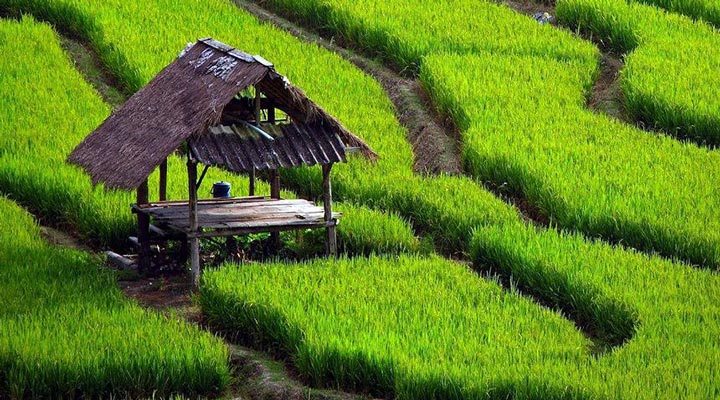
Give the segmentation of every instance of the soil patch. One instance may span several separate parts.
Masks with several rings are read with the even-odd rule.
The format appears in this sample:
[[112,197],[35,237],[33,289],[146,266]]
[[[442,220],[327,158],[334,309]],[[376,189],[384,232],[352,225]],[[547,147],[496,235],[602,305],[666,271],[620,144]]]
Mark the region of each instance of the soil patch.
[[53,227],[41,225],[40,228],[40,232],[44,240],[52,245],[62,247],[89,252],[93,252],[91,248],[85,244],[77,237],[57,229]]
[[624,65],[621,59],[614,55],[609,53],[603,53],[600,65],[600,73],[594,85],[590,96],[588,100],[588,107],[593,110],[612,116],[625,122],[630,124],[634,124],[625,111],[624,100],[619,80],[620,72]]

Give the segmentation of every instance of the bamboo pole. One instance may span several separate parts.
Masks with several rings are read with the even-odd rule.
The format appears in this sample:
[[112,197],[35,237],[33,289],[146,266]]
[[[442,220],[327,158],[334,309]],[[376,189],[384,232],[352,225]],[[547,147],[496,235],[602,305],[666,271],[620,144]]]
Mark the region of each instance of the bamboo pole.
[[[149,215],[141,212],[137,212],[138,226],[138,230],[137,235],[139,247],[138,252],[138,267],[141,272],[147,272],[150,268],[150,246],[149,231],[150,219]],[[136,204],[139,206],[149,204],[148,183],[146,178],[137,189],[136,194]]]
[[167,200],[167,158],[159,165],[159,201],[163,201]]
[[199,239],[197,235],[199,232],[198,228],[197,209],[197,190],[196,186],[197,174],[197,163],[188,157],[187,165],[189,198],[188,202],[189,208],[189,219],[190,233],[189,244],[190,248],[191,270],[192,285],[197,289],[200,279]]
[[[270,172],[270,178],[271,198],[276,199],[280,199],[280,177],[278,169],[271,169]],[[272,246],[275,251],[278,251],[280,247],[280,236],[278,232],[272,232],[270,237],[270,241]],[[268,111],[267,115],[268,119],[268,123],[273,124],[275,123],[275,109],[268,98]]]
[[[255,86],[254,110],[255,126],[260,127],[261,113],[261,93],[259,89]],[[255,186],[256,172],[254,166],[249,172],[249,196],[255,196]]]
[[336,231],[335,221],[333,220],[332,213],[332,191],[331,187],[330,174],[333,163],[322,165],[323,183],[322,181],[323,192],[323,196],[324,218],[326,226],[326,232],[327,236],[326,243],[326,252],[328,256],[336,256],[337,252]]

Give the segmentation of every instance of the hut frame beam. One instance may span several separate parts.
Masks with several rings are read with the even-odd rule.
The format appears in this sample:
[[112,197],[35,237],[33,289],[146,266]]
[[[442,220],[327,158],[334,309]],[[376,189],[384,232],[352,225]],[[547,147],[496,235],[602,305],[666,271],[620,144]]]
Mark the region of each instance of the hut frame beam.
[[[137,236],[139,248],[138,251],[138,267],[141,272],[145,272],[149,270],[151,265],[150,254],[150,235],[149,231],[150,223],[150,219],[149,215],[139,214],[137,216],[138,228]],[[136,194],[136,203],[139,205],[144,205],[149,203],[148,182],[146,178],[137,189]]]
[[167,162],[167,158],[165,158],[159,167],[159,201],[163,201],[167,200],[167,169],[168,165]]
[[331,169],[333,164],[322,164],[322,174],[323,178],[322,182],[323,192],[323,198],[324,218],[326,226],[326,252],[328,256],[332,257],[336,256],[337,252],[336,229],[336,223],[333,218],[332,211],[332,192],[330,176]]
[[190,232],[189,239],[192,286],[198,288],[200,279],[200,269],[199,238],[196,236],[199,234],[197,212],[197,163],[188,155],[187,165],[188,179],[188,188],[189,198],[188,202],[189,216],[189,222]]

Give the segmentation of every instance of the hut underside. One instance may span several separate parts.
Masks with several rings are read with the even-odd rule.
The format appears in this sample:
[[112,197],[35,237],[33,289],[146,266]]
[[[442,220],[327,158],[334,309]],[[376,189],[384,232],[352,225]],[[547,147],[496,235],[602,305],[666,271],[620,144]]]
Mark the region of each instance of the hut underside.
[[200,238],[238,235],[265,232],[275,232],[336,226],[340,213],[332,213],[332,218],[326,222],[324,209],[305,199],[278,199],[262,196],[251,196],[232,198],[220,198],[201,200],[197,201],[197,229],[191,229],[189,221],[190,209],[188,201],[165,201],[133,206],[133,212],[149,216],[154,225],[164,230],[169,230],[187,238]]

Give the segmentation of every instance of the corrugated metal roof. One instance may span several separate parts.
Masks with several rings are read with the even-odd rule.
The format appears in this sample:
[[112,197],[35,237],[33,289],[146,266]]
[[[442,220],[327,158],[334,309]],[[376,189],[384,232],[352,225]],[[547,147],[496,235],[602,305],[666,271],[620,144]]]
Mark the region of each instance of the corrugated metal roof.
[[261,170],[296,167],[303,165],[329,164],[346,161],[346,147],[338,135],[330,129],[293,122],[282,124],[263,124],[258,128],[248,124],[219,125],[210,127],[204,134],[189,139],[189,146],[194,159],[206,165],[220,166],[233,172],[245,172],[252,169]]

